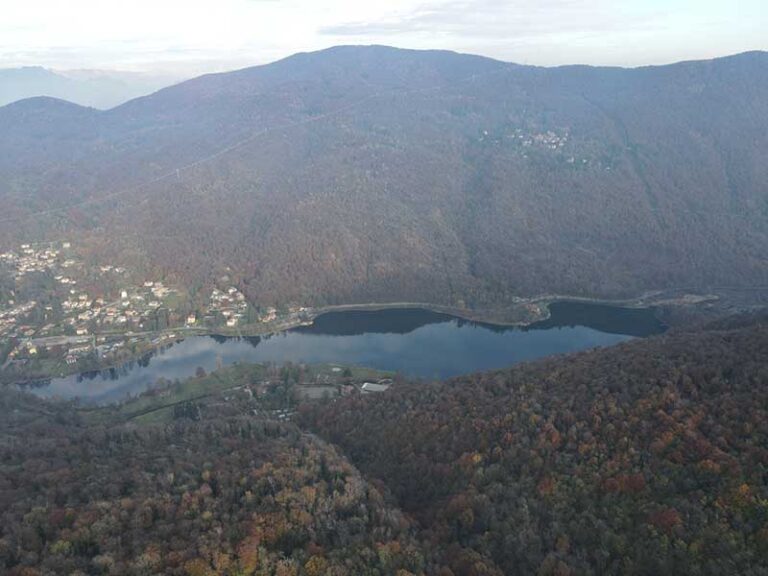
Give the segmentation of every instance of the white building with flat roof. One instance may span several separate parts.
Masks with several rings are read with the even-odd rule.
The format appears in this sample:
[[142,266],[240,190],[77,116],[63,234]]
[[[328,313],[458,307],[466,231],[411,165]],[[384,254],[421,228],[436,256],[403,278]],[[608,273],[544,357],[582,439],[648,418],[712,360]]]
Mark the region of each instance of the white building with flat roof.
[[370,382],[365,382],[361,388],[362,393],[379,393],[384,392],[391,386],[388,384],[374,383]]

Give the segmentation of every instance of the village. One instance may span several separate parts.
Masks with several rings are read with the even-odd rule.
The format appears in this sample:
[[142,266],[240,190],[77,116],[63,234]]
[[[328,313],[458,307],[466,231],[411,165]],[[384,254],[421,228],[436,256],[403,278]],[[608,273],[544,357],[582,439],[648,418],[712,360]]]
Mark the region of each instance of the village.
[[600,142],[574,138],[568,127],[546,127],[515,123],[511,125],[494,129],[490,128],[481,130],[478,141],[487,145],[503,146],[512,154],[526,160],[536,158],[550,162],[563,163],[571,169],[583,169],[587,168],[608,171],[614,170],[615,165],[611,151],[605,150]]
[[126,267],[113,264],[87,265],[69,241],[43,244],[22,244],[16,249],[0,254],[0,382],[39,379],[75,372],[93,370],[116,364],[174,342],[190,334],[217,333],[240,335],[244,330],[259,331],[306,321],[308,310],[295,306],[282,311],[274,307],[256,308],[248,303],[244,294],[236,286],[224,285],[213,288],[204,303],[194,302],[182,287],[166,285],[161,279],[141,278]]

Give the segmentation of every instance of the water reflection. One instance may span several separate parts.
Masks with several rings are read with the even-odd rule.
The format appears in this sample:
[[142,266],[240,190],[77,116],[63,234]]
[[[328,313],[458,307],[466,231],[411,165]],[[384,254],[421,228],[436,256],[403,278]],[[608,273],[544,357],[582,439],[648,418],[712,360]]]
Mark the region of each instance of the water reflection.
[[298,327],[294,331],[298,333],[320,335],[345,336],[354,336],[366,334],[407,334],[427,325],[453,321],[462,322],[449,315],[422,309],[405,309],[387,309],[371,311],[364,311],[358,310],[339,312],[331,312],[320,316],[309,326]]
[[199,367],[211,372],[220,362],[225,365],[237,362],[292,362],[353,364],[400,372],[414,377],[443,378],[476,371],[505,367],[521,361],[612,344],[637,336],[645,336],[663,331],[664,327],[649,309],[634,310],[598,305],[566,302],[552,305],[552,318],[524,329],[494,326],[457,319],[447,315],[418,309],[337,312],[319,316],[313,325],[271,335],[242,338],[211,336],[193,337],[117,367],[63,378],[55,378],[31,389],[40,396],[80,397],[87,402],[108,402],[141,392],[161,378],[172,381],[192,376]]
[[600,304],[592,304],[568,302],[555,302],[550,305],[551,318],[530,325],[527,330],[543,330],[568,326],[585,326],[606,333],[627,335],[637,337],[645,337],[663,332],[664,326],[650,309],[642,308],[624,308]]

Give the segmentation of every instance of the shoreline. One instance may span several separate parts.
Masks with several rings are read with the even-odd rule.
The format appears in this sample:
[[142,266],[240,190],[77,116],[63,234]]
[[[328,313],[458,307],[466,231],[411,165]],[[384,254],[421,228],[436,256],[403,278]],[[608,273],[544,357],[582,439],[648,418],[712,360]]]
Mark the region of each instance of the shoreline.
[[[368,311],[372,312],[385,310],[408,309],[419,309],[447,315],[463,320],[502,327],[527,327],[538,322],[549,319],[551,315],[549,305],[559,302],[571,302],[639,309],[652,307],[664,304],[675,305],[683,305],[719,299],[714,295],[698,295],[696,302],[670,298],[654,300],[663,296],[662,291],[651,291],[638,296],[620,299],[597,298],[567,295],[544,295],[528,298],[520,298],[512,306],[504,308],[474,309],[424,302],[375,302],[331,305],[309,309],[310,319],[302,321],[281,323],[277,328],[249,330],[247,325],[236,329],[206,329],[199,335],[233,336],[255,336],[278,333],[298,327],[312,325],[319,316],[335,312]],[[526,319],[510,320],[505,318],[511,313],[530,306],[538,307],[536,311],[528,309],[533,315]]]
[[550,294],[527,298],[519,298],[511,307],[490,309],[470,309],[423,302],[380,302],[333,305],[307,309],[308,316],[304,319],[266,325],[248,325],[232,329],[193,327],[179,327],[149,334],[159,336],[163,334],[174,333],[176,337],[167,341],[147,348],[140,354],[101,366],[92,370],[80,370],[4,383],[8,386],[26,386],[51,380],[118,368],[125,363],[137,360],[148,354],[152,354],[162,347],[172,345],[193,336],[216,336],[232,338],[262,336],[282,333],[303,326],[311,326],[319,316],[336,312],[399,310],[423,310],[446,315],[465,321],[500,327],[515,327],[524,328],[551,318],[550,304],[561,302],[571,302],[639,309],[667,305],[684,306],[720,299],[715,295],[685,295],[675,298],[669,292],[651,291],[633,298],[612,299]]
[[[649,291],[638,296],[619,299],[598,298],[581,296],[548,294],[527,298],[519,298],[512,306],[504,308],[472,309],[425,302],[378,302],[332,305],[310,309],[310,320],[283,324],[277,329],[250,331],[246,329],[218,331],[214,330],[206,331],[207,334],[222,336],[255,336],[282,332],[296,327],[313,325],[315,319],[322,315],[335,312],[396,310],[397,309],[419,309],[447,315],[467,321],[502,327],[517,327],[524,328],[551,317],[549,306],[554,303],[569,302],[638,309],[657,307],[662,305],[683,306],[719,300],[719,296],[713,294],[701,295],[688,294],[678,297],[671,296],[670,292],[658,291]],[[504,319],[511,313],[518,312],[524,308],[532,315],[527,318],[514,320]]]

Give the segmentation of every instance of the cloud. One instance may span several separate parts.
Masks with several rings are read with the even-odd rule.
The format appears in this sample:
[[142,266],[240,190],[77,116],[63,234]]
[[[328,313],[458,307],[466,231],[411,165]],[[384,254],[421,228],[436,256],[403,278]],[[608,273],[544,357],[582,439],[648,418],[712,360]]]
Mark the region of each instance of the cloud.
[[355,0],[182,0],[134,0],[124,4],[99,0],[5,0],[9,5],[0,19],[0,67],[39,65],[56,68],[110,68],[172,71],[193,74],[264,63],[298,52],[325,48],[336,43],[389,44],[407,48],[440,48],[480,54],[506,60],[546,65],[574,63],[630,65],[667,62],[677,59],[714,56],[767,47],[768,21],[765,17],[765,0],[528,0],[389,0],[385,3]]
[[665,63],[687,59],[708,58],[768,47],[768,23],[765,0],[615,0],[414,0],[388,12],[330,22],[319,28],[319,35],[337,43],[382,43],[414,48],[444,48],[486,55],[504,60],[543,65],[586,64],[630,66]]
[[573,33],[584,35],[599,34],[614,30],[649,29],[660,14],[652,12],[622,9],[618,2],[605,0],[539,0],[535,2],[516,0],[509,1],[489,0],[445,0],[437,2],[424,3],[405,13],[396,13],[377,20],[340,23],[322,28],[320,33],[331,36],[364,37],[381,37],[410,34],[435,34],[482,39],[524,39],[556,34]]

